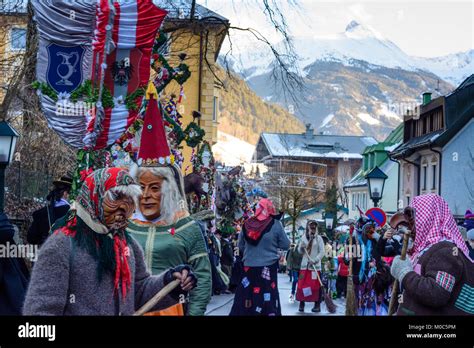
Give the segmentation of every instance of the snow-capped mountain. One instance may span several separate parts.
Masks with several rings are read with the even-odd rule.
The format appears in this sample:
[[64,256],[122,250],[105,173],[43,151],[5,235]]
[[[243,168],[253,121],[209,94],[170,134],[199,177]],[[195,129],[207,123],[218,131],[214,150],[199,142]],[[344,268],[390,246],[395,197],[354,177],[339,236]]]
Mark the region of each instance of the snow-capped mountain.
[[421,94],[425,92],[433,92],[433,97],[447,94],[474,71],[474,50],[436,58],[425,58],[409,56],[396,45],[369,26],[362,25],[352,20],[347,26],[344,32],[324,37],[296,38],[292,41],[299,58],[297,65],[305,83],[305,90],[301,92],[301,102],[295,105],[285,99],[281,92],[285,86],[272,82],[272,66],[274,58],[261,43],[252,41],[245,50],[239,47],[240,54],[232,63],[231,68],[245,79],[248,85],[263,101],[278,104],[295,115],[302,123],[309,123],[319,132],[338,134],[370,135],[381,141],[402,121],[402,116],[405,112],[421,102]]
[[[316,61],[328,61],[339,62],[349,66],[354,59],[389,68],[398,68],[411,71],[425,70],[432,73],[456,86],[474,71],[474,50],[432,58],[412,57],[403,52],[396,44],[385,38],[373,28],[352,20],[347,26],[344,32],[328,36],[319,36],[300,38],[294,38],[294,45],[296,52],[299,56],[298,66],[300,71],[306,72],[306,67]],[[261,43],[251,43],[248,47],[240,48],[242,52],[233,63],[233,68],[246,79],[263,74],[271,69],[272,53]]]
[[439,76],[444,80],[456,86],[469,76],[474,73],[474,49],[469,51],[433,58],[425,58],[415,57],[414,59],[418,66]]

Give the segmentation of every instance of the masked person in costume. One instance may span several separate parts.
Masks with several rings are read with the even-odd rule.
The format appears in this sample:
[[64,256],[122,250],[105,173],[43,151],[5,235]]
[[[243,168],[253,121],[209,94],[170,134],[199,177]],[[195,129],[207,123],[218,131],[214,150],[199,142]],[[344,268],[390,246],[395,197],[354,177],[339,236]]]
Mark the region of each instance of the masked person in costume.
[[391,273],[401,284],[403,289],[402,300],[398,308],[397,315],[474,315],[474,261],[469,256],[469,252],[447,204],[443,198],[435,194],[428,194],[412,198],[411,205],[395,215],[401,220],[405,221],[411,232],[410,236],[413,240],[412,246],[408,251],[407,260],[401,260],[400,256],[396,256],[391,267]]
[[272,202],[265,198],[260,200],[256,208],[255,216],[251,217],[244,222],[243,229],[239,236],[238,246],[243,252],[243,273],[242,278],[236,290],[234,301],[230,315],[235,316],[281,316],[281,306],[278,288],[278,273],[279,249],[286,250],[290,247],[290,242],[280,221],[275,218],[276,212]]
[[304,312],[305,304],[307,302],[314,302],[314,305],[311,311],[318,314],[321,310],[320,306],[323,294],[321,286],[321,262],[325,254],[325,247],[323,239],[318,232],[318,223],[314,220],[310,220],[307,222],[305,234],[302,236],[298,245],[298,251],[302,256],[302,261],[300,267],[299,277],[297,286],[296,299],[299,303],[299,312]]
[[182,176],[179,168],[174,165],[166,138],[163,122],[157,100],[151,96],[148,102],[141,139],[141,144],[138,157],[138,163],[139,167],[132,170],[133,175],[142,188],[143,194],[140,198],[138,207],[129,224],[127,230],[140,244],[144,248],[146,264],[153,274],[159,274],[169,268],[182,264],[190,264],[198,280],[197,287],[191,292],[187,301],[158,312],[151,312],[147,315],[204,315],[206,308],[211,296],[211,268],[204,238],[198,223],[189,216],[183,186]]
[[23,309],[23,315],[133,315],[135,311],[147,302],[168,283],[176,278],[181,280],[180,285],[156,305],[157,309],[167,307],[178,302],[179,298],[186,295],[195,285],[196,279],[188,265],[177,265],[156,276],[151,276],[146,269],[142,248],[126,231],[128,220],[135,208],[135,202],[141,194],[140,188],[126,170],[118,168],[98,169],[86,178],[75,201],[67,215],[53,226],[53,233],[46,241],[40,250],[37,262],[34,266]]

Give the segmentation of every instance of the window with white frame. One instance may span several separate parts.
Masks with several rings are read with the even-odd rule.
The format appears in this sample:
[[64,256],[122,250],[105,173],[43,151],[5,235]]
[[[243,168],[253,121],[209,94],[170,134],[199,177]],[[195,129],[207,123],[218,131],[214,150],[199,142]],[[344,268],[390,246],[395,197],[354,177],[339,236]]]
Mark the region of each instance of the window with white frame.
[[10,44],[11,50],[16,50],[14,51],[20,50],[24,50],[26,47],[26,28],[22,28],[14,27],[10,29]]

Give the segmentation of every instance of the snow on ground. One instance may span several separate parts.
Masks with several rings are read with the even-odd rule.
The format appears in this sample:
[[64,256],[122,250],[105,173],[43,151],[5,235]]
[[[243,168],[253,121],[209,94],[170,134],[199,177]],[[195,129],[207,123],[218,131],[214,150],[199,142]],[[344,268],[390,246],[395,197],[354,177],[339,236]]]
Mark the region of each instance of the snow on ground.
[[380,121],[374,118],[368,114],[366,113],[359,113],[358,112],[357,117],[366,123],[367,123],[371,125],[376,125],[380,124]]
[[[250,171],[252,167],[250,164],[255,151],[255,146],[226,133],[218,131],[218,141],[212,148],[215,159],[223,163],[227,166],[234,166],[243,165],[246,171]],[[260,168],[262,174],[264,172],[264,168]]]
[[[321,313],[311,313],[312,303],[307,303],[305,307],[305,312],[302,313],[298,311],[299,302],[289,303],[289,296],[291,292],[291,284],[289,281],[289,275],[280,273],[278,275],[278,287],[282,312],[282,316],[345,316],[345,306],[346,302],[344,298],[336,299],[333,301],[336,305],[336,313],[332,314],[329,313],[324,302],[321,305]],[[217,295],[211,296],[211,300],[207,307],[205,315],[208,316],[228,316],[231,310],[233,304],[234,296],[233,294],[224,294],[216,296]]]

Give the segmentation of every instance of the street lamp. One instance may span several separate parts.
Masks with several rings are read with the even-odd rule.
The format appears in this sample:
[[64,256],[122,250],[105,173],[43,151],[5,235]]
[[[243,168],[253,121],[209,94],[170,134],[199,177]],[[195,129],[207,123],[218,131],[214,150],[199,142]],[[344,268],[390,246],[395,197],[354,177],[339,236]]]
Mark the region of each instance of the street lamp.
[[332,239],[333,218],[334,219],[333,215],[330,213],[326,213],[324,217],[325,219],[325,220],[326,229],[329,237],[330,235]]
[[0,124],[0,212],[4,211],[5,180],[5,170],[8,165],[12,162],[16,144],[17,139],[20,135],[5,121],[1,121]]
[[372,171],[368,173],[365,177],[367,179],[369,187],[369,191],[370,197],[373,202],[375,207],[377,207],[379,201],[382,197],[384,188],[385,181],[388,177],[377,165]]

